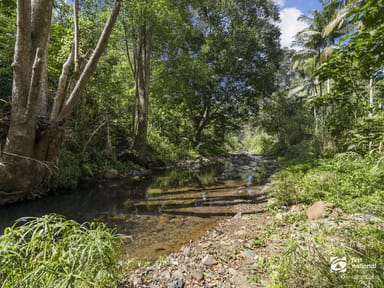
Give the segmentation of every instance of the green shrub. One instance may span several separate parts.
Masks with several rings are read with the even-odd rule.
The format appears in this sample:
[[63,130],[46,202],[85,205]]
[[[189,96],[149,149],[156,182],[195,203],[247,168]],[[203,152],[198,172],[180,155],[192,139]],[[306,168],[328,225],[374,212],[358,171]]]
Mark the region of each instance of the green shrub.
[[226,145],[228,146],[227,150],[238,151],[244,151],[251,152],[259,154],[276,154],[276,147],[278,140],[276,137],[272,136],[265,132],[262,128],[258,127],[255,128],[247,125],[245,125],[242,129],[241,133],[229,136],[226,137]]
[[50,187],[53,189],[57,189],[61,188],[68,189],[73,189],[77,187],[81,176],[80,157],[74,153],[66,149],[62,149],[59,161],[58,169],[52,178],[50,182]]
[[244,144],[247,149],[248,150],[255,153],[264,154],[276,154],[275,152],[277,143],[277,139],[274,137],[270,135],[259,129],[255,132],[257,134],[252,135],[250,135],[244,140]]
[[384,135],[384,112],[380,110],[380,112],[372,117],[364,117],[359,119],[356,124],[354,129],[348,131],[347,136],[345,143],[349,150],[355,151],[363,154],[375,152],[379,153],[383,153]]
[[119,240],[115,233],[109,229],[104,224],[86,223],[81,225],[74,221],[65,219],[61,216],[52,214],[37,218],[21,218],[11,227],[5,229],[4,234],[0,238],[0,282],[4,288],[55,287],[116,287],[119,270],[118,260]]
[[163,136],[157,130],[151,129],[148,138],[148,157],[152,160],[158,159],[159,157],[163,160],[174,160],[187,159],[197,155],[197,151],[191,145],[188,141],[188,139],[185,139],[184,143],[175,144],[171,142],[168,138]]

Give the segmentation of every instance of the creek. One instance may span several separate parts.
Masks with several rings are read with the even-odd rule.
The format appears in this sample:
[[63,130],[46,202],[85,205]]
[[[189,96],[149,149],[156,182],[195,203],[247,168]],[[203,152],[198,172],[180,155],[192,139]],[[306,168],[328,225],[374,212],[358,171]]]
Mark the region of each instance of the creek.
[[68,193],[56,193],[37,200],[0,207],[0,231],[11,225],[16,219],[27,216],[40,216],[51,213],[57,213],[79,222],[92,221],[105,222],[110,227],[116,228],[119,233],[124,235],[127,258],[147,259],[152,261],[163,255],[178,251],[182,245],[199,238],[217,223],[217,221],[237,214],[231,207],[239,203],[259,201],[253,196],[260,189],[267,178],[277,167],[276,161],[272,158],[250,154],[234,154],[217,164],[205,166],[195,165],[185,168],[176,168],[171,170],[153,173],[145,179],[140,180],[124,179],[102,182],[82,187],[76,191]]

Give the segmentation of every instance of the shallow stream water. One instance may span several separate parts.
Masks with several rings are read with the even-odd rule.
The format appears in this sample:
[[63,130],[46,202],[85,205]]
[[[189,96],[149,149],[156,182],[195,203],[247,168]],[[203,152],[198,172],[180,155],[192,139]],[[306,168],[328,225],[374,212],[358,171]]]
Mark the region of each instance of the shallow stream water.
[[250,202],[255,200],[253,194],[261,187],[252,182],[250,173],[238,171],[236,177],[231,177],[225,173],[225,164],[202,168],[198,171],[187,168],[172,170],[154,174],[146,179],[138,181],[129,180],[121,180],[98,183],[92,186],[83,187],[77,191],[69,193],[52,195],[29,202],[20,203],[0,208],[0,231],[13,223],[16,219],[27,216],[40,216],[51,213],[61,214],[78,222],[93,221],[105,222],[111,227],[115,227],[119,233],[125,235],[127,257],[154,260],[161,256],[179,250],[181,246],[192,240],[199,238],[219,220],[237,214],[231,206],[243,202]]

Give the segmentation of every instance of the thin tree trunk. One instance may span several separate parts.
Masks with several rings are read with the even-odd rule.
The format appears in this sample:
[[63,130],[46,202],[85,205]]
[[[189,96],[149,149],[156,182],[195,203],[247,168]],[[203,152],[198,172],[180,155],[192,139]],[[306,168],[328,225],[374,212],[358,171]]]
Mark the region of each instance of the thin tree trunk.
[[74,0],[73,2],[74,22],[74,60],[75,64],[74,69],[75,73],[77,73],[79,69],[79,29],[78,18],[79,4],[78,0]]
[[[135,89],[134,87],[135,94],[133,99],[133,103],[132,107],[133,107],[131,116],[132,118],[130,133],[133,140],[134,139],[136,134],[136,130],[137,108],[137,103],[138,95],[136,87],[137,87],[136,66],[135,60],[136,58],[134,53],[133,60],[131,59],[129,47],[128,42],[128,30],[126,26],[125,20],[123,20],[124,40],[125,48],[125,52],[127,59],[127,61],[131,70],[132,75],[134,76],[135,84]],[[134,48],[133,50],[135,54],[136,49]],[[135,45],[136,41],[135,40],[133,45]]]
[[369,113],[369,117],[372,117],[373,113],[374,103],[374,91],[373,78],[371,78],[369,84],[369,107],[370,111]]
[[108,43],[109,37],[112,32],[112,29],[116,21],[118,14],[120,10],[120,4],[121,0],[116,0],[111,12],[110,16],[99,39],[95,49],[89,61],[86,65],[79,78],[74,88],[66,101],[59,119],[54,120],[62,120],[68,117],[72,112],[79,100],[82,92],[91,76],[96,69],[97,64]]

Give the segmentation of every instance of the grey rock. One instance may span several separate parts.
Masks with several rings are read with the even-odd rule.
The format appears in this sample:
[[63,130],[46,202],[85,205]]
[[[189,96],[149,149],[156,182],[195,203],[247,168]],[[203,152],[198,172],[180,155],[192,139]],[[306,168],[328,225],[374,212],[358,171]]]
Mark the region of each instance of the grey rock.
[[233,268],[231,267],[229,268],[227,269],[229,270],[227,270],[229,274],[233,275],[233,276],[238,274],[239,272]]
[[253,259],[256,255],[255,251],[250,249],[246,249],[244,250],[243,250],[240,252],[243,257],[246,258]]
[[275,215],[275,219],[279,221],[282,221],[283,219],[283,214],[282,213],[278,213]]
[[383,220],[376,216],[371,215],[367,215],[356,213],[349,216],[354,220],[362,221],[379,222],[383,222]]
[[326,205],[323,201],[319,201],[315,203],[312,206],[307,209],[307,216],[309,220],[314,220],[323,218],[327,216]]
[[192,272],[191,270],[191,277],[198,281],[199,281],[203,280],[204,276],[202,272],[200,271],[193,270]]
[[174,259],[170,259],[169,264],[173,266],[178,266],[179,264],[179,262],[178,261]]
[[177,271],[172,272],[172,278],[177,280],[178,279],[183,279],[184,277],[183,273],[181,271],[177,270]]
[[232,218],[235,219],[240,219],[242,217],[242,213],[240,212],[239,212]]
[[135,275],[134,275],[130,278],[130,282],[132,286],[132,287],[136,287],[142,284],[142,280],[138,277]]
[[301,209],[300,206],[296,205],[292,205],[289,210],[290,212],[295,213],[300,213]]
[[237,288],[252,288],[252,287],[248,282],[247,278],[243,275],[239,273],[235,274],[230,280],[231,283],[236,285]]
[[112,179],[120,177],[119,176],[119,174],[117,170],[115,169],[110,169],[106,171],[105,170],[104,177],[104,178],[108,179]]
[[269,198],[268,201],[268,206],[272,206],[276,205],[277,201],[277,199],[275,198]]
[[237,236],[241,236],[239,237],[247,235],[249,233],[245,230],[239,230],[235,232],[236,237]]
[[185,287],[185,283],[183,279],[178,279],[174,281],[170,283],[169,282],[168,288],[183,288]]
[[160,278],[166,281],[169,281],[171,278],[170,272],[168,271],[164,271],[165,272],[162,272],[160,277],[162,277]]
[[185,256],[189,257],[191,254],[191,249],[188,247],[184,247],[182,248],[182,252]]
[[218,263],[211,255],[207,254],[201,261],[202,264],[208,266],[216,265]]

